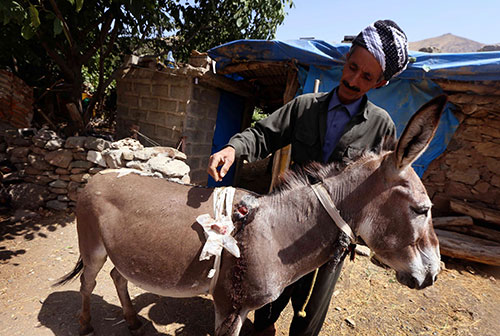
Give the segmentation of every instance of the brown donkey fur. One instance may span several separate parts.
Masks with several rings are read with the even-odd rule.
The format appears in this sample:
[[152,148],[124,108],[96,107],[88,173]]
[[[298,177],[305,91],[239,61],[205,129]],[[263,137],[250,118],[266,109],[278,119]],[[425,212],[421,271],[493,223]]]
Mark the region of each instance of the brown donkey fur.
[[[201,226],[194,221],[199,214],[212,213],[212,189],[183,185],[159,179],[132,174],[119,177],[115,171],[95,175],[80,195],[77,207],[77,227],[81,257],[75,269],[58,283],[63,284],[83,271],[81,279],[82,310],[80,316],[80,334],[85,335],[93,331],[90,321],[90,298],[98,274],[108,255],[115,267],[111,272],[130,331],[137,331],[141,324],[133,307],[127,289],[127,280],[147,290],[164,296],[187,297],[208,293],[211,280],[206,276],[213,265],[213,259],[199,262],[199,255],[205,240]],[[394,151],[368,155],[339,171],[332,165],[314,169],[313,174],[321,180],[343,217],[379,258],[394,269],[400,282],[412,288],[423,288],[432,284],[440,270],[440,258],[438,240],[433,230],[430,211],[431,203],[423,185],[410,165],[426,148],[433,137],[447,98],[441,95],[423,106],[409,122]],[[339,231],[315,196],[307,179],[299,174],[294,174],[285,186],[273,194],[259,197],[260,205],[253,220],[235,235],[241,250],[241,258],[237,259],[225,252],[213,296],[215,308],[215,335],[237,336],[248,312],[276,299],[286,286],[330,260],[336,254],[335,243],[339,238]],[[244,190],[236,190],[235,203],[249,193]]]

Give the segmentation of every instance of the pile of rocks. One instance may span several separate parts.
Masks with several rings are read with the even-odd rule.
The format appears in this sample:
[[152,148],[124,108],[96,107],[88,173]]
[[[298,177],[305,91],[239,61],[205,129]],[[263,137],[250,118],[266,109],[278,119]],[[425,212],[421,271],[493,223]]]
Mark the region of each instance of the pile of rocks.
[[145,147],[136,140],[128,138],[113,142],[108,141],[100,138],[79,136],[62,139],[53,131],[46,129],[37,130],[31,129],[13,129],[3,131],[3,138],[0,134],[0,143],[3,139],[4,144],[0,144],[0,158],[9,160],[18,169],[15,174],[7,177],[11,180],[16,179],[23,183],[10,183],[7,190],[12,198],[12,208],[23,208],[36,209],[40,206],[55,210],[63,210],[75,206],[78,193],[84,186],[91,176],[106,168],[118,168],[125,167],[137,169],[152,175],[185,183],[189,183],[189,168],[185,162],[186,158],[185,154],[173,148],[167,147]]

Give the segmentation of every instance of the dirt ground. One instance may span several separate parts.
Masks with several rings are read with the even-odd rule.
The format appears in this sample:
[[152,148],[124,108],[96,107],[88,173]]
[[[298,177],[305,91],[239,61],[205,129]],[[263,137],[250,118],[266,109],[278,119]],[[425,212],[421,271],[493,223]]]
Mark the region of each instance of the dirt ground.
[[[435,285],[420,291],[410,290],[396,282],[394,272],[374,265],[367,257],[357,257],[355,262],[347,262],[333,298],[321,335],[454,335],[493,336],[499,335],[500,325],[500,269],[451,260],[446,260],[446,266]],[[51,288],[51,283],[72,269],[78,257],[77,239],[74,217],[66,214],[48,215],[44,218],[26,223],[11,223],[4,218],[0,218],[0,335],[77,335],[78,325],[76,316],[79,309],[80,299],[78,291],[79,281],[57,288]],[[213,309],[210,299],[205,296],[183,299],[165,298],[146,292],[130,284],[130,290],[133,301],[143,320],[147,322],[146,335],[213,335]],[[112,267],[108,261],[97,279],[98,283],[92,298],[93,302],[92,310],[95,335],[128,335],[127,329],[121,315],[121,309],[109,273]],[[292,312],[289,306],[278,322],[278,335],[287,335]],[[251,335],[253,313],[244,325],[242,335]]]

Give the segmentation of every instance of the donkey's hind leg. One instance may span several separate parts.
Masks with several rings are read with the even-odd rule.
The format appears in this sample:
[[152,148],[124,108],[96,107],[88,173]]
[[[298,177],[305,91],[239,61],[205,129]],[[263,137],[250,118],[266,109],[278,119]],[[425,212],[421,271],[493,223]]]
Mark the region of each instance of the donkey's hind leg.
[[92,292],[96,285],[96,278],[98,273],[105,263],[107,256],[105,252],[104,254],[88,256],[82,256],[84,266],[83,273],[80,278],[81,284],[80,291],[82,298],[82,308],[80,313],[79,322],[80,326],[79,331],[79,335],[92,335],[94,330],[90,322],[91,318],[90,309],[90,300]]
[[220,309],[215,302],[215,336],[238,336],[249,311],[247,310],[244,311],[240,310],[234,310],[228,314],[222,314]]
[[132,304],[129,294],[127,286],[128,282],[119,272],[116,268],[113,268],[110,274],[113,280],[122,306],[124,317],[128,325],[130,331],[133,335],[142,334],[140,329],[142,325],[141,321],[138,319],[137,314]]

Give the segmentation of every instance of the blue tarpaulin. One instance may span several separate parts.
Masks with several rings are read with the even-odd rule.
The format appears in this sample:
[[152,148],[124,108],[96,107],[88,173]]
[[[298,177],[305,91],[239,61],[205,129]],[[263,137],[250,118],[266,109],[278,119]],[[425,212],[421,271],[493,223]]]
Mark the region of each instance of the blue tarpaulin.
[[[431,79],[444,79],[464,81],[489,80],[500,80],[500,52],[463,53],[459,54],[435,54],[419,52],[409,52],[412,60],[407,69],[395,79],[391,80],[388,86],[368,92],[368,97],[377,105],[387,110],[396,124],[398,135],[400,135],[411,116],[427,101],[443,92],[441,88]],[[350,48],[350,44],[342,44],[332,45],[324,41],[316,40],[270,41],[256,40],[237,40],[209,50],[210,57],[216,61],[218,69],[222,69],[229,64],[236,62],[275,61],[288,61],[295,58],[299,65],[299,80],[301,87],[298,93],[312,93],[315,79],[320,79],[320,92],[326,92],[338,85],[346,54]],[[440,122],[439,128],[427,151],[412,166],[421,177],[428,165],[443,152],[451,139],[459,123],[451,111],[452,107],[449,103]]]
[[[266,41],[262,40],[237,40],[214,48],[208,51],[210,57],[217,61],[217,68],[220,69],[233,62],[256,61],[287,61],[293,59],[297,60],[300,64],[322,67],[342,67],[345,57],[351,45],[347,44],[332,44],[319,40]],[[427,53],[410,51],[410,56],[415,59],[399,77],[409,79],[446,79],[467,81],[478,80],[500,80],[500,52],[456,53]]]

